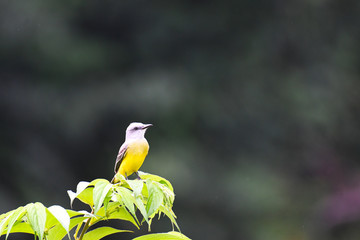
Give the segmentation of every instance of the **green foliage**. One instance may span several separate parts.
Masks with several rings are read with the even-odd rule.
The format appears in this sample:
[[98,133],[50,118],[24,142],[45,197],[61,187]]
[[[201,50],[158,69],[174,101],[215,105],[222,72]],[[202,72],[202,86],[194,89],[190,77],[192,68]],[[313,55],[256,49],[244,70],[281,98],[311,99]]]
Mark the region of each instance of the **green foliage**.
[[117,233],[122,232],[130,232],[126,230],[119,230],[114,228],[108,227],[99,227],[85,234],[83,240],[87,240],[100,239],[106,236]]
[[[6,235],[7,239],[10,233],[24,233],[33,234],[38,239],[59,240],[63,239],[67,234],[71,240],[70,231],[76,227],[75,233],[73,237],[77,240],[97,240],[109,235],[124,232],[132,232],[125,229],[117,229],[109,227],[99,227],[92,230],[88,231],[90,227],[101,221],[112,219],[121,220],[130,222],[139,229],[142,223],[146,222],[150,231],[151,223],[154,217],[163,215],[169,218],[173,227],[173,231],[168,233],[150,234],[136,238],[137,240],[154,239],[189,239],[178,232],[174,232],[174,225],[180,231],[176,221],[176,216],[172,210],[174,199],[174,195],[173,188],[169,181],[161,177],[154,175],[140,172],[141,180],[126,180],[122,176],[118,176],[120,182],[116,184],[111,183],[105,179],[97,179],[90,182],[79,182],[75,192],[68,190],[71,205],[76,198],[87,205],[91,208],[91,212],[83,210],[77,211],[71,210],[67,210],[60,206],[56,205],[47,208],[42,204],[38,202],[29,204],[4,214],[0,215],[0,235]],[[136,214],[138,210],[142,219],[138,219]]]

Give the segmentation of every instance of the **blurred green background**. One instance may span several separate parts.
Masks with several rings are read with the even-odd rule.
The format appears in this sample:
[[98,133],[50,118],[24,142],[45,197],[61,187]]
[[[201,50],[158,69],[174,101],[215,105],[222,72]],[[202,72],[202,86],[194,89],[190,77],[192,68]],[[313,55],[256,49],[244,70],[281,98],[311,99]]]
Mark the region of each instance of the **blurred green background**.
[[[0,212],[5,212],[30,202],[39,201],[47,206],[58,204],[70,209],[66,189],[75,190],[78,181],[99,178],[112,179],[114,162],[128,123],[135,121],[155,124],[147,133],[151,149],[141,170],[167,178],[174,185],[176,196],[174,209],[182,232],[194,239],[293,240],[346,240],[359,239],[360,233],[360,15],[360,1],[311,0],[297,1],[144,1],[131,0],[76,1],[2,0],[0,6]],[[153,226],[155,232],[172,230],[170,221],[164,219]],[[127,239],[115,234],[106,239]],[[130,239],[140,233],[122,235]]]

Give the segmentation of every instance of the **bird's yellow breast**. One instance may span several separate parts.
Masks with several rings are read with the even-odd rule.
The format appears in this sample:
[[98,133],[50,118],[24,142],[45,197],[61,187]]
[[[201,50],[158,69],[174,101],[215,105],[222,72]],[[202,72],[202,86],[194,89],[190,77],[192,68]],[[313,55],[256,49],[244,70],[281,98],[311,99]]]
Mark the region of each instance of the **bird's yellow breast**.
[[123,175],[124,176],[130,176],[132,173],[137,172],[142,165],[148,153],[149,147],[149,145],[146,139],[141,139],[139,140],[135,140],[128,143],[126,153],[123,159],[119,168],[119,173]]

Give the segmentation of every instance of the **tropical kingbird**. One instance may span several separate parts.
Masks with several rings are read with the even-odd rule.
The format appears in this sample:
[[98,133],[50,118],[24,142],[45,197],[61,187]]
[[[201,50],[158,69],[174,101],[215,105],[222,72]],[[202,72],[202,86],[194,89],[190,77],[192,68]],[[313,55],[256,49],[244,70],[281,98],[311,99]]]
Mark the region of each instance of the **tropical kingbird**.
[[118,153],[116,160],[114,169],[115,175],[111,182],[116,183],[120,181],[116,177],[117,174],[121,174],[127,179],[131,174],[135,173],[140,178],[137,172],[142,165],[148,153],[149,148],[149,144],[145,138],[145,133],[148,127],[153,126],[152,124],[145,124],[137,122],[133,122],[127,127],[126,131],[125,142],[121,146]]

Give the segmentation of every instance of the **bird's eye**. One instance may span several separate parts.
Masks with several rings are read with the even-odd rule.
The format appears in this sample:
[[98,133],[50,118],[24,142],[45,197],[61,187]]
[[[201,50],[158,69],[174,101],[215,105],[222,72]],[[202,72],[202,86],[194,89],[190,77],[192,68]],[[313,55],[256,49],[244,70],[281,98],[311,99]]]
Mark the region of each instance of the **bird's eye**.
[[139,128],[140,127],[135,127],[134,130],[138,130]]

